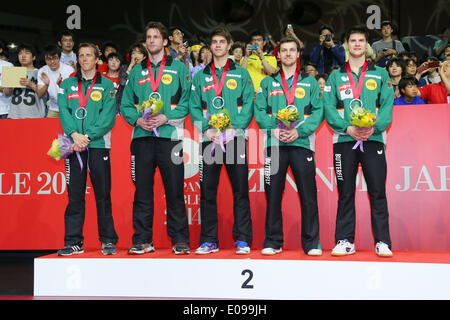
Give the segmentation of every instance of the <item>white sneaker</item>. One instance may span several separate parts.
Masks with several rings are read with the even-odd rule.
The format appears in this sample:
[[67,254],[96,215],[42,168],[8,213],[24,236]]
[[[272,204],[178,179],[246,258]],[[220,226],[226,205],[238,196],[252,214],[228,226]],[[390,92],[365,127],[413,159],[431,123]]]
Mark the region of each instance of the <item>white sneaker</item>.
[[353,254],[355,253],[355,247],[353,243],[351,243],[346,239],[342,240],[339,240],[336,245],[331,254],[334,256],[343,256]]
[[262,253],[264,255],[274,255],[282,252],[282,249],[280,248],[273,248],[267,247],[269,248],[263,248]]
[[321,256],[322,254],[322,250],[320,249],[312,249],[308,251],[307,254],[307,255],[312,256]]
[[388,245],[383,242],[380,241],[376,243],[376,245],[375,250],[377,255],[381,257],[392,257],[393,255],[392,251],[389,249]]

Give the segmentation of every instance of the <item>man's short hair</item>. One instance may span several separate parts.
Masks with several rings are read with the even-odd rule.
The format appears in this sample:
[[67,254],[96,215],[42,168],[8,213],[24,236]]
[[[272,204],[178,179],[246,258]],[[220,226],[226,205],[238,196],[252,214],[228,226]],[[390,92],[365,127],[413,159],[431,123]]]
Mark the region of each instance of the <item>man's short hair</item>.
[[262,30],[256,29],[258,30],[255,30],[250,33],[250,38],[249,36],[250,41],[254,36],[261,36],[263,39],[264,41],[264,32]]
[[73,40],[75,40],[74,33],[69,30],[65,29],[58,33],[57,37],[57,41],[61,41],[63,36],[68,36],[72,37]]
[[291,36],[286,36],[281,39],[279,43],[279,50],[281,50],[281,45],[285,43],[287,43],[294,42],[296,45],[298,53],[299,51],[300,53],[301,49],[299,42],[296,39]]
[[106,48],[110,47],[116,49],[114,50],[119,51],[119,48],[117,44],[111,41],[109,41],[104,43],[102,48],[102,52],[104,52]]
[[346,41],[348,41],[351,35],[354,34],[364,34],[367,41],[368,43],[369,39],[369,33],[367,29],[363,26],[355,26],[351,28],[346,32],[345,37]]
[[214,29],[210,34],[210,42],[214,36],[222,36],[226,39],[228,44],[230,44],[232,42],[232,38],[231,34],[226,28],[221,27]]
[[17,54],[18,54],[23,50],[25,50],[31,52],[32,56],[36,56],[36,51],[35,47],[30,44],[27,43],[23,43],[19,45],[17,49]]
[[333,35],[334,33],[334,29],[331,25],[325,24],[323,25],[319,28],[318,34],[319,33],[320,36],[322,32],[324,30],[329,30]]
[[81,43],[78,48],[77,53],[77,57],[78,57],[80,49],[89,47],[94,49],[94,54],[96,58],[99,58],[99,51],[96,45],[92,43]]
[[403,94],[402,89],[404,89],[409,85],[414,85],[418,86],[418,81],[415,77],[411,76],[403,76],[399,82],[398,87],[400,93],[403,97],[404,93]]
[[61,57],[61,50],[58,46],[54,45],[48,45],[43,48],[43,54],[44,58],[47,56],[54,57],[52,56],[58,55],[58,57]]
[[157,29],[159,30],[161,34],[163,39],[168,39],[169,33],[169,32],[166,26],[160,22],[155,21],[151,21],[147,23],[144,34],[146,35],[148,30],[151,29]]

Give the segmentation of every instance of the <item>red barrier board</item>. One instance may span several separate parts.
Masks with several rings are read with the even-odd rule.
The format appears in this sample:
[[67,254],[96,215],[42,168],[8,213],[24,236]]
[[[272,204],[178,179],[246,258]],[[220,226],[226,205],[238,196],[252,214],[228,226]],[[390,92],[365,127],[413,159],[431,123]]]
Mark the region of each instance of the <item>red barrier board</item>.
[[[388,164],[387,191],[390,227],[393,250],[450,251],[450,109],[448,105],[395,106],[392,125],[388,131],[386,153]],[[3,138],[0,162],[0,250],[37,249],[58,249],[63,246],[64,230],[64,212],[67,202],[64,161],[55,161],[46,154],[58,132],[63,133],[58,119],[0,120],[0,134]],[[126,248],[131,245],[132,227],[132,205],[134,193],[130,167],[130,147],[132,128],[119,115],[112,133],[112,205],[116,229],[119,236],[118,247]],[[337,203],[337,190],[332,161],[332,132],[324,121],[317,132],[316,147],[317,178],[321,244],[324,249],[331,249],[334,245],[334,234]],[[265,199],[263,179],[263,133],[257,129],[257,124],[253,121],[249,130],[249,184],[254,236],[252,248],[259,249],[263,244],[265,216]],[[198,247],[200,232],[200,197],[198,164],[198,134],[187,117],[184,143],[185,175],[185,201],[190,226],[191,248]],[[289,249],[300,248],[301,216],[299,199],[296,192],[293,178],[289,170],[283,202],[284,248]],[[370,209],[366,186],[360,169],[357,180],[356,208],[357,212],[355,245],[357,249],[372,249],[374,245],[370,222]],[[234,242],[232,238],[233,208],[231,186],[223,169],[219,189],[218,201],[220,242],[222,248],[231,248]],[[156,248],[167,248],[171,246],[166,229],[164,188],[158,171],[155,180],[155,198],[154,243]],[[89,179],[86,194],[86,217],[84,232],[86,247],[99,247],[94,194]]]

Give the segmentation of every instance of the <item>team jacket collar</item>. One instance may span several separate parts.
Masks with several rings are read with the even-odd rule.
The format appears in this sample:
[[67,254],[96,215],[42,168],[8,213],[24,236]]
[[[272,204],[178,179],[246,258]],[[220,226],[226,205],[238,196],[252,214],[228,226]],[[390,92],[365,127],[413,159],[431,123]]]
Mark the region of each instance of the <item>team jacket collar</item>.
[[[374,71],[375,69],[375,64],[372,62],[368,62],[368,65],[367,70]],[[342,73],[346,73],[346,63],[344,63],[340,68],[340,72]]]
[[[170,66],[172,64],[173,60],[174,60],[172,56],[168,55],[166,55],[166,66]],[[147,69],[147,63],[148,57],[146,57],[141,63],[142,70],[143,69]]]
[[[275,73],[276,74],[271,75],[272,78],[277,81],[281,83],[281,68],[280,70]],[[300,72],[299,76],[298,81],[300,81],[304,79],[310,75],[301,71]]]
[[[79,80],[83,80],[82,76],[81,69],[78,69],[77,73],[76,74],[76,78]],[[98,84],[101,83],[101,74],[97,71],[96,72],[96,76],[97,74],[96,82],[94,83]]]
[[[209,64],[205,67],[203,72],[206,74],[212,75],[211,74],[211,65],[213,61],[211,61],[210,64]],[[228,59],[230,63],[229,66],[229,72],[230,70],[234,70],[236,69],[236,65],[234,61],[232,59]]]

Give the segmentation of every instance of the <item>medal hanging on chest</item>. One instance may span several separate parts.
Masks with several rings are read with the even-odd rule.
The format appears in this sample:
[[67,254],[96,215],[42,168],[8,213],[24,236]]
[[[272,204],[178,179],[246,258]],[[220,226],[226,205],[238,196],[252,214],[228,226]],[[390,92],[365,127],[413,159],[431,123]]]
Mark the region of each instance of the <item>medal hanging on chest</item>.
[[86,106],[90,96],[92,90],[96,82],[96,81],[98,74],[97,72],[94,78],[93,77],[92,83],[89,88],[85,96],[83,96],[83,90],[82,81],[80,78],[78,81],[78,95],[79,103],[80,107],[75,110],[75,117],[80,120],[82,120],[86,118],[87,114]]
[[366,60],[362,68],[358,83],[358,86],[356,87],[355,83],[349,62],[347,62],[346,66],[346,70],[347,74],[350,84],[353,95],[353,99],[350,102],[349,106],[351,110],[356,107],[363,107],[363,104],[361,100],[360,101],[360,96],[362,89],[368,65],[367,61]]
[[214,61],[211,65],[211,70],[213,81],[214,88],[215,92],[215,96],[212,101],[212,107],[219,110],[224,108],[225,102],[222,96],[221,95],[222,91],[229,68],[229,61],[228,59],[224,67],[223,72],[220,79],[220,83],[218,83]]
[[291,88],[291,92],[289,90],[285,76],[283,69],[281,69],[280,74],[284,93],[287,101],[287,105],[286,108],[295,108],[296,111],[297,109],[294,105],[295,96],[295,92],[297,87],[297,83],[299,75],[299,71],[297,70],[295,71]]
[[148,58],[147,62],[147,66],[149,74],[150,81],[152,89],[152,93],[149,95],[149,99],[153,98],[156,99],[161,100],[161,96],[159,92],[157,92],[161,80],[165,65],[166,65],[166,56],[164,55],[160,65],[156,80],[155,79],[151,65],[150,59]]

